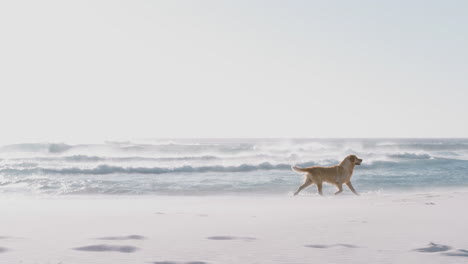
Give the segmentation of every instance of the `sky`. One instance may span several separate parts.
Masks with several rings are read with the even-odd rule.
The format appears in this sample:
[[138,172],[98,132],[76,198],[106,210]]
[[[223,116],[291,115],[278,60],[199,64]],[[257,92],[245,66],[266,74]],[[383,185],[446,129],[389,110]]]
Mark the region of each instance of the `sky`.
[[47,1],[1,1],[0,9],[0,143],[40,141],[75,141],[141,138],[280,137],[335,138],[398,137],[468,137],[468,124],[465,120],[468,107],[468,1],[398,1],[258,1],[254,0],[212,1]]

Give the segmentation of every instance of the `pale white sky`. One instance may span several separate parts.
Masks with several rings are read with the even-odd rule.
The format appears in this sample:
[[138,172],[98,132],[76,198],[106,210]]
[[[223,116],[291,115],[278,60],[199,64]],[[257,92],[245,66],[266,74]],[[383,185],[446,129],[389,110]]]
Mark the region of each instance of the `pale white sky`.
[[468,1],[238,1],[6,1],[0,2],[0,142],[62,140],[66,141],[150,137],[468,137],[468,123],[465,116],[468,110]]

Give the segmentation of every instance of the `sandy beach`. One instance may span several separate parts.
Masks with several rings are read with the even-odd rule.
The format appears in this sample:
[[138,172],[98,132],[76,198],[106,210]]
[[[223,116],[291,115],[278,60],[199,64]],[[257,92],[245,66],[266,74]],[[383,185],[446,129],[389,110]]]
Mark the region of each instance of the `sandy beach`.
[[468,1],[261,1],[257,0],[187,1],[88,1],[0,1],[0,125],[0,264],[457,264],[468,263],[468,122],[462,120],[468,111]]
[[47,197],[3,196],[0,200],[0,263],[222,263],[348,263],[462,263],[468,260],[468,238],[466,234],[468,189],[455,191],[419,192],[399,194],[365,194],[359,197],[350,195],[320,197],[312,194],[297,196],[201,196],[87,197],[73,196]]

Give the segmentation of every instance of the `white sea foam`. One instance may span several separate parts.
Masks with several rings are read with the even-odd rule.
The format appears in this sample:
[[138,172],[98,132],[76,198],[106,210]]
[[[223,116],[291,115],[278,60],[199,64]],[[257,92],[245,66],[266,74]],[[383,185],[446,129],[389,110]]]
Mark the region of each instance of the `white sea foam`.
[[364,159],[363,164],[356,169],[353,179],[355,186],[363,191],[387,190],[394,188],[405,189],[466,185],[468,181],[465,171],[468,171],[468,140],[460,139],[300,139],[215,139],[191,140],[187,139],[178,141],[108,142],[100,144],[34,143],[0,146],[0,193],[16,192],[33,193],[119,193],[144,194],[161,193],[206,194],[218,192],[245,193],[265,192],[283,194],[295,189],[303,177],[290,170],[291,164],[304,167],[317,165],[324,166],[338,164],[346,155],[355,154]]

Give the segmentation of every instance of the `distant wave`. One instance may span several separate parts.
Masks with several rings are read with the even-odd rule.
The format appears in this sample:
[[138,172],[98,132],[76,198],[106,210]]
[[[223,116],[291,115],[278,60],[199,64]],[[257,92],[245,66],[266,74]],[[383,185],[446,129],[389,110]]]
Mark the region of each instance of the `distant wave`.
[[248,155],[238,155],[226,156],[222,155],[178,156],[155,157],[147,156],[115,156],[117,157],[109,156],[85,155],[55,156],[39,157],[31,157],[7,159],[7,161],[12,161],[19,162],[17,161],[30,162],[67,162],[71,163],[109,162],[159,162],[182,161],[208,161],[221,160],[240,159],[251,160],[254,162],[260,160],[292,158],[297,158],[297,155],[290,155],[286,157],[278,155],[258,154],[254,154]]
[[390,154],[387,156],[391,158],[406,159],[429,159],[433,158],[428,154],[416,153],[412,153],[404,152],[406,153],[394,154]]
[[[219,165],[211,166],[202,166],[198,167],[190,166],[184,166],[172,168],[158,167],[125,167],[104,165],[100,165],[94,168],[86,169],[88,168],[78,168],[74,167],[70,168],[61,168],[57,169],[53,168],[44,168],[38,167],[34,168],[22,169],[5,168],[0,170],[0,174],[9,175],[20,175],[43,174],[65,174],[63,175],[71,174],[94,175],[119,174],[153,174],[176,173],[193,173],[216,172],[247,172],[259,170],[291,170],[291,164],[272,164],[268,162],[264,162],[256,165],[244,164],[237,166],[223,166]],[[300,166],[311,166],[315,165],[314,161],[300,164]]]
[[145,161],[182,161],[205,160],[216,160],[221,158],[215,156],[209,155],[198,156],[164,157],[147,157],[141,156],[119,157],[93,156],[85,155],[72,155],[70,156],[48,157],[39,157],[29,158],[30,160],[49,161],[55,161],[78,162],[101,162],[105,161],[122,162]]
[[435,151],[456,151],[460,150],[464,151],[468,150],[468,144],[465,142],[432,142],[428,143],[428,142],[424,143],[420,142],[412,143],[407,143],[401,142],[399,143],[384,143],[376,145],[376,148],[383,149],[389,149],[412,150]]
[[21,144],[16,144],[0,146],[0,152],[30,152],[45,153],[60,154],[71,150],[102,151],[107,151],[127,153],[137,152],[176,153],[192,153],[215,152],[237,153],[255,150],[255,144],[229,144],[225,145],[213,144],[178,144],[174,143],[158,144],[134,144],[130,143],[126,144],[117,144],[113,143],[101,144],[90,144],[70,145],[63,143],[23,143]]
[[61,143],[25,143],[21,144],[17,144],[1,146],[0,151],[7,152],[37,152],[56,153],[60,153],[68,150],[72,148],[74,146]]

